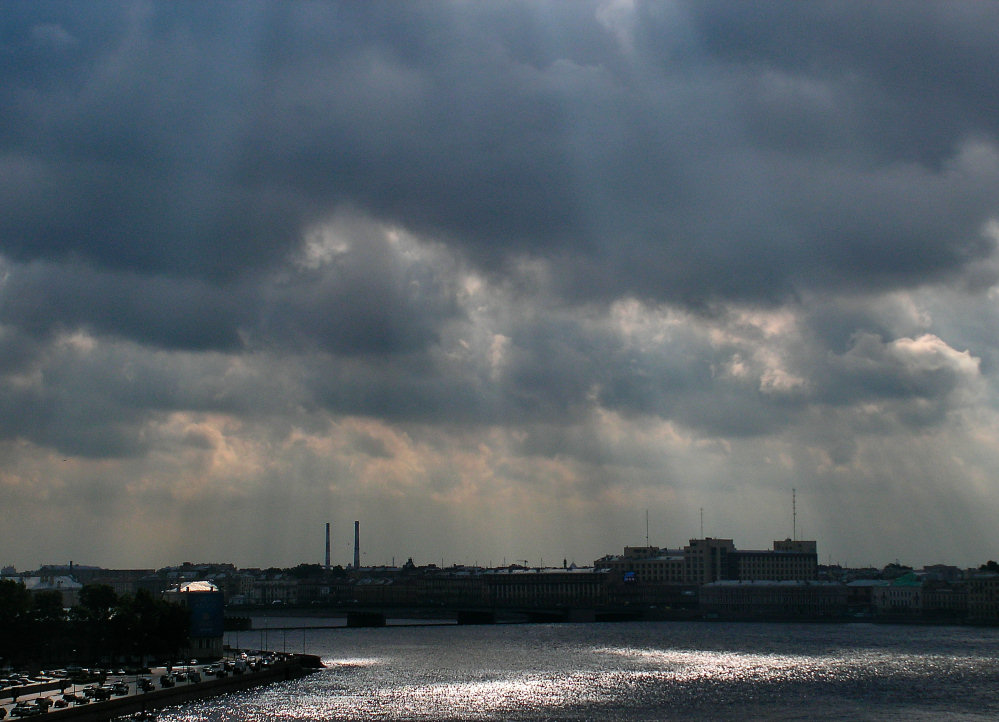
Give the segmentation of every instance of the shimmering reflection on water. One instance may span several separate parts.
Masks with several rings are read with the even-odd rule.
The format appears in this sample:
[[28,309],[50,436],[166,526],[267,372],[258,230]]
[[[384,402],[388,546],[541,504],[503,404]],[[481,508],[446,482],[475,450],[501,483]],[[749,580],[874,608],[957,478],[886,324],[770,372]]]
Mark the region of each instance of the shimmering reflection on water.
[[651,623],[610,625],[541,625],[320,631],[304,640],[311,651],[322,655],[329,668],[308,678],[174,709],[163,717],[169,721],[345,720],[706,719],[994,719],[999,717],[999,690],[996,661],[999,650],[999,630],[851,625],[748,625]]

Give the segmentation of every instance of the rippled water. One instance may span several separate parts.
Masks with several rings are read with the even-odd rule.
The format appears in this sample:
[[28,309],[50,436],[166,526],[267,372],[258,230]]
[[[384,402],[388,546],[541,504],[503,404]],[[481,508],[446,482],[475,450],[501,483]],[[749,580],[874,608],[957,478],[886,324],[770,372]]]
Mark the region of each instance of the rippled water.
[[[903,720],[923,719],[990,720],[999,718],[999,630],[949,627],[687,623],[632,623],[620,624],[458,626],[367,629],[321,629],[268,633],[268,647],[320,654],[329,668],[306,678],[169,710],[161,719],[237,721],[290,720],[472,720],[854,719]],[[258,646],[265,635],[242,632],[239,641],[244,646]]]

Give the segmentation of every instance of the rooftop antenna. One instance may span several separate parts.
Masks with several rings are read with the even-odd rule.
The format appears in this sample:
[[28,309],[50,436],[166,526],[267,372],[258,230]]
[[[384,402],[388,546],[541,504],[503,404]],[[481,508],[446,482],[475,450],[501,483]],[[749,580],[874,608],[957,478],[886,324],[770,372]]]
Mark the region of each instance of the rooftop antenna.
[[649,538],[649,512],[646,508],[646,547],[648,548],[650,547]]
[[354,545],[353,566],[355,570],[359,569],[360,565],[359,535],[359,521],[354,521]]
[[793,526],[793,534],[792,539],[796,541],[796,489],[792,487],[792,504]]
[[703,523],[704,519],[703,510],[703,506],[700,509],[700,538],[704,539],[704,527]]

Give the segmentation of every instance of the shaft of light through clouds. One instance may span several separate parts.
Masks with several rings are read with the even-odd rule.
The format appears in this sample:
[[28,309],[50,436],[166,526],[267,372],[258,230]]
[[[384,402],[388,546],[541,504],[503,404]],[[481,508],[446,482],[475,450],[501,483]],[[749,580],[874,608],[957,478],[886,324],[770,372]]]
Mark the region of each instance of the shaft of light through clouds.
[[792,534],[791,488],[798,490],[797,533],[818,540],[821,561],[979,564],[996,556],[996,300],[999,176],[996,7],[971,1],[909,5],[607,2],[561,3],[9,3],[0,22],[0,504],[0,562],[25,567],[58,561],[141,567],[208,559],[255,567],[320,560],[325,522],[333,522],[335,557],[349,562],[352,520],[361,520],[366,563],[591,560],[644,540],[647,509],[651,543],[675,548],[703,532],[758,549]]

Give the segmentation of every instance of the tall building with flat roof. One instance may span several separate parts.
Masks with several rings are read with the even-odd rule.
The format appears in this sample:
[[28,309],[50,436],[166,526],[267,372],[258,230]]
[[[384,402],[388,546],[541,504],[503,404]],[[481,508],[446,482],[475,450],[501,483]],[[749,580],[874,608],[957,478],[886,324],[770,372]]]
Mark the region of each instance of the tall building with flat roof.
[[773,545],[774,551],[813,554],[817,554],[817,543],[813,540],[798,540],[786,539],[782,541],[774,540]]
[[686,582],[693,584],[704,584],[723,579],[731,579],[735,573],[732,564],[734,557],[735,547],[732,539],[716,539],[708,537],[703,539],[691,539],[684,549],[684,558]]
[[737,550],[732,539],[691,539],[686,547],[674,550],[651,547],[625,547],[622,555],[609,555],[595,561],[594,568],[609,569],[615,579],[640,583],[667,585],[700,585],[722,580],[734,580],[807,581],[817,579],[817,565],[816,541],[775,541],[773,550],[747,551]]

